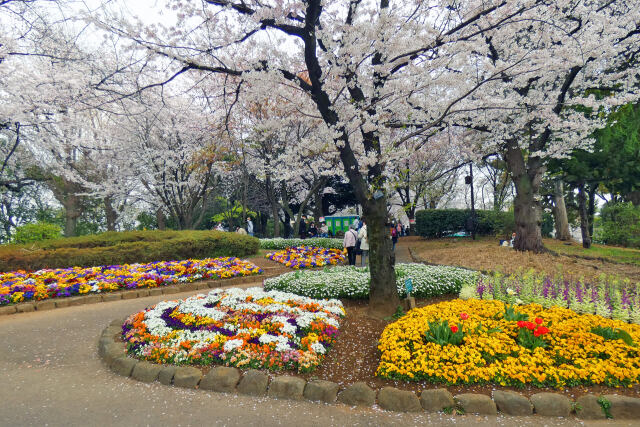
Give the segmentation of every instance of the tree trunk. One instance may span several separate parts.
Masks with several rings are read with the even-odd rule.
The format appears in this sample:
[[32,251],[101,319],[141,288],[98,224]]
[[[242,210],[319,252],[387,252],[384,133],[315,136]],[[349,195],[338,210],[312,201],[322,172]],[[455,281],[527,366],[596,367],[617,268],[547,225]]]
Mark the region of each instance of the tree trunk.
[[395,312],[400,303],[396,287],[395,262],[395,257],[386,224],[387,220],[387,205],[386,196],[376,200],[369,200],[363,206],[363,215],[366,221],[369,246],[369,261],[371,281],[368,314],[378,318],[382,318]]
[[582,237],[583,244],[583,248],[587,249],[591,247],[591,238],[589,232],[589,223],[587,205],[584,183],[579,183],[578,188],[578,207],[580,218],[580,225]]
[[166,225],[165,216],[162,210],[157,208],[156,212],[156,216],[157,224],[159,230],[164,230],[166,229]]
[[593,235],[594,220],[595,210],[595,204],[596,190],[599,184],[594,182],[589,188],[588,193],[588,216],[589,232],[589,236],[592,237]]
[[113,206],[113,202],[111,197],[105,197],[103,200],[105,212],[106,224],[108,231],[116,231],[117,213]]
[[81,213],[79,203],[80,205],[79,197],[74,194],[67,194],[64,200],[63,204],[65,211],[65,228],[64,233],[65,237],[71,237],[76,235],[77,222],[79,217]]
[[559,179],[555,181],[554,188],[554,203],[553,210],[556,232],[556,239],[564,241],[572,240],[569,227],[566,207],[564,199],[563,181]]
[[636,191],[631,191],[625,194],[624,197],[627,201],[630,201],[635,207],[640,206],[640,190],[634,190]]
[[521,251],[530,251],[538,253],[545,251],[541,234],[542,210],[538,197],[539,187],[544,169],[540,158],[530,156],[526,163],[522,151],[515,141],[508,141],[505,157],[508,169],[511,174],[516,190],[516,196],[514,202],[514,213],[516,228],[516,237],[514,243],[514,249]]
[[265,184],[266,196],[271,208],[271,214],[273,219],[274,225],[274,229],[273,238],[280,237],[280,220],[279,216],[280,204],[276,198],[273,184],[271,178],[269,174],[266,175]]
[[314,219],[315,223],[320,221],[320,217],[323,217],[322,203],[323,195],[325,187],[323,186],[319,188],[314,192],[314,206],[313,211]]
[[[265,237],[268,235],[266,234],[267,228],[268,218],[268,214],[261,212],[260,214],[259,212],[260,218],[260,231],[259,229],[260,235]],[[276,223],[279,221],[274,221],[274,228]]]

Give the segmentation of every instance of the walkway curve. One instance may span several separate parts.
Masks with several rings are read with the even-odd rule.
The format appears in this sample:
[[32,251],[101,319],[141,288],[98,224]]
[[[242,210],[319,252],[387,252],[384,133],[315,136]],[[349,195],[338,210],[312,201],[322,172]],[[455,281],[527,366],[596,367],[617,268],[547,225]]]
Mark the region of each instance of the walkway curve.
[[[100,426],[229,425],[261,426],[282,425],[312,426],[401,425],[405,426],[431,424],[437,426],[468,424],[480,426],[493,426],[580,425],[580,421],[531,417],[450,416],[443,414],[398,414],[375,409],[357,409],[338,404],[326,405],[307,402],[296,402],[175,388],[155,383],[147,384],[115,375],[102,363],[97,354],[97,338],[112,319],[126,316],[167,298],[167,295],[72,307],[61,310],[28,313],[0,317],[0,373],[3,379],[0,388],[0,425]],[[172,295],[173,298],[184,298],[199,292],[193,291]],[[601,422],[589,422],[584,425],[605,425]],[[259,286],[260,282],[243,286]],[[631,425],[616,421],[615,425]]]

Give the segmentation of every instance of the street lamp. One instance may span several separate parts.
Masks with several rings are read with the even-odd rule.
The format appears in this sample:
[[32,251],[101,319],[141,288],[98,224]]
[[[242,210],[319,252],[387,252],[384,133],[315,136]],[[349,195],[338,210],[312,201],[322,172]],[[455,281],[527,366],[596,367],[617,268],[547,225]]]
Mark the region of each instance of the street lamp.
[[474,241],[476,237],[476,222],[475,207],[474,198],[473,175],[473,166],[472,162],[469,163],[470,169],[469,175],[465,177],[465,184],[470,185],[471,203],[471,228],[470,226],[472,238]]

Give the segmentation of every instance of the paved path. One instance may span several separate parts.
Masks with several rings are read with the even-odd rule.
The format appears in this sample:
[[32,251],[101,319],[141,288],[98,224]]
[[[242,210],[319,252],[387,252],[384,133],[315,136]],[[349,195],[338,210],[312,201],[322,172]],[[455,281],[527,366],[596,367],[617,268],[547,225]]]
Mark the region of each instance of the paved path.
[[[338,404],[328,405],[250,397],[168,387],[158,383],[144,384],[115,375],[105,368],[96,353],[97,339],[102,330],[113,319],[123,317],[166,298],[157,296],[6,316],[0,317],[0,426],[42,425],[59,426],[160,426],[215,425],[270,426],[274,425],[311,426],[375,426],[400,425],[405,426],[431,424],[437,426],[455,425],[496,426],[576,425],[578,421],[537,418],[458,416],[391,413],[374,408],[357,409]],[[197,291],[171,295],[175,298],[184,298]]]

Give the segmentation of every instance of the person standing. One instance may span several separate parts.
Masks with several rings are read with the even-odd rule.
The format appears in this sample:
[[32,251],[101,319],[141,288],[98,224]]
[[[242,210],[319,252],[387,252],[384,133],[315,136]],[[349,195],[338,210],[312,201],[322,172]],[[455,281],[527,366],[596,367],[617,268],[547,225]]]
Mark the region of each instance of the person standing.
[[361,259],[361,266],[366,266],[367,258],[369,250],[366,221],[363,218],[361,221],[362,226],[358,232],[357,236],[360,241]]
[[356,254],[355,253],[355,248],[357,240],[357,233],[354,224],[351,224],[348,231],[345,234],[343,242],[343,247],[347,249],[348,261],[349,265],[355,265]]
[[254,235],[254,229],[251,217],[248,217],[247,220],[247,234],[253,237]]
[[302,216],[299,226],[299,236],[301,239],[305,239],[307,236],[307,231],[306,216]]
[[397,226],[396,228],[395,224],[392,224],[391,231],[392,246],[392,250],[395,251],[395,249],[398,239]]

